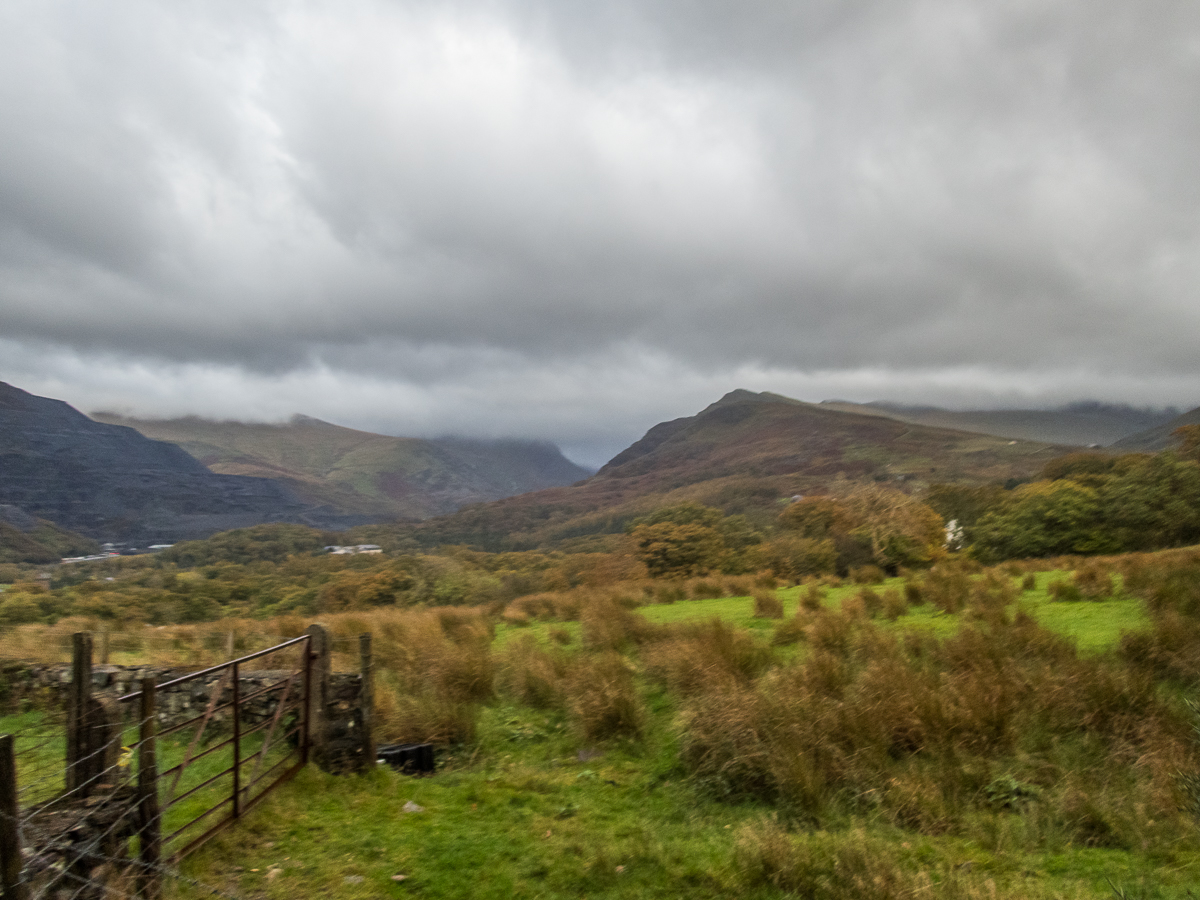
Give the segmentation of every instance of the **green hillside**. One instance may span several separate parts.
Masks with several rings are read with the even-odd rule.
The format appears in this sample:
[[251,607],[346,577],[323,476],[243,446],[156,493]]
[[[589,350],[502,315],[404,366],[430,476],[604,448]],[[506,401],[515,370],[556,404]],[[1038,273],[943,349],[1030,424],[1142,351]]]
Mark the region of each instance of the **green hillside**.
[[528,491],[571,483],[587,476],[589,472],[570,462],[551,444],[521,441],[475,442],[449,439],[431,440],[387,436],[349,429],[300,415],[285,424],[218,422],[192,417],[170,420],[139,420],[106,413],[92,414],[100,422],[130,426],[147,437],[176,444],[216,473],[256,476],[281,480],[303,499],[339,513],[416,520],[454,511],[462,505],[501,498]]
[[796,494],[823,491],[835,480],[890,482],[914,489],[930,483],[999,483],[1033,478],[1047,461],[1070,449],[1065,446],[1017,440],[911,424],[880,416],[840,411],[767,393],[734,391],[698,414],[657,425],[583,484],[522,495],[490,504],[473,506],[423,524],[414,534],[421,544],[468,543],[489,548],[538,546],[620,532],[629,520],[660,506],[691,499],[763,522],[774,520],[781,500]]
[[43,519],[32,517],[17,507],[0,503],[0,564],[22,563],[41,564],[57,562],[63,557],[89,554],[99,551],[99,544],[87,538],[61,528]]

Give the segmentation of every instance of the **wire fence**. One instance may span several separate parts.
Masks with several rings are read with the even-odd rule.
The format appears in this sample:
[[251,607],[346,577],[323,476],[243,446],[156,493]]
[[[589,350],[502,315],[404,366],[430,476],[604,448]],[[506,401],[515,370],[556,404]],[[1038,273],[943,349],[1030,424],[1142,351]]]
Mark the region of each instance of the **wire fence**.
[[[307,634],[159,685],[146,679],[140,688],[104,706],[91,697],[91,636],[77,635],[74,671],[65,709],[30,710],[0,718],[0,778],[0,882],[5,900],[69,900],[114,897],[160,898],[166,882],[209,896],[234,897],[230,892],[184,877],[172,863],[194,849],[300,769],[308,759],[311,641]],[[179,710],[159,706],[159,696],[182,698],[185,711],[207,691],[206,711],[161,723]],[[180,692],[160,696],[159,688]]]

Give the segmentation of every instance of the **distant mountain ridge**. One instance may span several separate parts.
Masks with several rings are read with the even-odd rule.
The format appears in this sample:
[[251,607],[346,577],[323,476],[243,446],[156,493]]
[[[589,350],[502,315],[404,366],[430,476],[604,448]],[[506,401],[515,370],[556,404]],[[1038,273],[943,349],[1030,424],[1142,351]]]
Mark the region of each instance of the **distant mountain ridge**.
[[1094,402],[1082,402],[1051,410],[979,410],[957,411],[935,407],[909,406],[878,401],[862,404],[839,401],[824,401],[821,406],[842,411],[884,416],[906,422],[1018,439],[1070,445],[1106,447],[1135,434],[1163,425],[1179,414],[1175,408],[1145,409]]
[[1033,478],[1048,460],[1075,447],[1011,439],[909,423],[878,414],[845,411],[771,394],[736,390],[694,415],[660,423],[584,482],[466,508],[416,527],[412,536],[421,543],[467,543],[491,549],[549,546],[599,535],[619,533],[627,521],[656,507],[692,499],[767,522],[776,516],[781,502],[793,494],[826,490],[835,480],[887,481],[911,485],[933,482],[1001,482]]
[[94,413],[93,418],[100,422],[132,428],[147,438],[172,443],[213,472],[229,475],[246,475],[277,479],[303,501],[343,514],[418,520],[453,512],[465,504],[494,500],[530,491],[571,484],[592,474],[564,457],[557,447],[547,442],[512,440],[425,439],[388,436],[347,428],[299,414],[283,424],[220,422],[194,417],[165,420],[132,419],[109,413]]
[[1181,414],[1167,422],[1138,433],[1125,437],[1113,444],[1113,449],[1129,452],[1158,452],[1174,446],[1176,442],[1172,434],[1176,429],[1184,426],[1200,424],[1200,407]]
[[327,526],[329,522],[315,515],[281,484],[265,479],[213,474],[176,446],[148,440],[133,429],[95,422],[62,401],[39,397],[0,381],[0,502],[69,530],[103,540],[173,540],[210,534],[216,531],[269,521],[295,521]]

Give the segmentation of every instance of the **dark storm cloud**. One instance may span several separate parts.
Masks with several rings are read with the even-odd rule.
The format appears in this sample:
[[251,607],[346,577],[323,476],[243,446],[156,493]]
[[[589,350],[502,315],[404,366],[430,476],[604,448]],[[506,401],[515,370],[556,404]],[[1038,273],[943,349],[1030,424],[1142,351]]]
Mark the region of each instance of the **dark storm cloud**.
[[283,417],[297,409],[381,429],[531,434],[589,446],[689,411],[737,385],[821,397],[1050,402],[1081,397],[1194,405],[1199,397],[1200,180],[1192,174],[1200,124],[1200,6],[1180,2],[748,2],[384,2],[166,5],[126,0],[98,9],[14,1],[0,11],[0,240],[0,377],[86,405],[128,405],[133,411]]

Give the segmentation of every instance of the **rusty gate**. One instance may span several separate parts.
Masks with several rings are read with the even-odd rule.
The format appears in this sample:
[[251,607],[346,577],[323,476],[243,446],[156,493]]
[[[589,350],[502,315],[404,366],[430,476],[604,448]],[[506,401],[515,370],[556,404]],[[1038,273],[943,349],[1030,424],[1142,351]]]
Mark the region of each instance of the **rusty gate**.
[[[308,761],[311,728],[312,662],[309,633],[271,647],[119,698],[137,712],[143,732],[160,721],[169,722],[157,730],[154,769],[156,810],[151,812],[160,822],[161,852],[164,857],[182,858],[240,817],[274,789],[294,776]],[[139,742],[141,753],[147,745],[145,736]],[[192,716],[187,712],[203,707]]]

